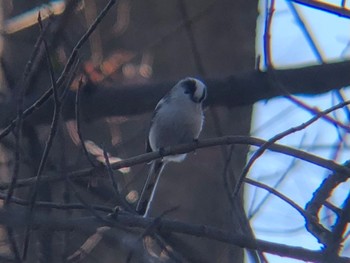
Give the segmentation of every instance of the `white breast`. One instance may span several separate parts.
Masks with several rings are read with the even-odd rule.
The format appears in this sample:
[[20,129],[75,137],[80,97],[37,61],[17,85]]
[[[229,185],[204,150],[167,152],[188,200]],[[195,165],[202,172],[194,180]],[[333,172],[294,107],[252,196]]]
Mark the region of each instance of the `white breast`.
[[[203,124],[203,113],[201,104],[192,102],[191,100],[185,99],[187,100],[175,98],[175,99],[166,101],[166,104],[160,107],[153,120],[149,135],[149,141],[151,149],[154,151],[164,147],[173,146],[184,143],[189,143],[193,141],[193,139],[197,139],[201,131]],[[185,157],[185,155],[180,155],[178,156],[173,156],[166,158],[170,161],[182,161]]]

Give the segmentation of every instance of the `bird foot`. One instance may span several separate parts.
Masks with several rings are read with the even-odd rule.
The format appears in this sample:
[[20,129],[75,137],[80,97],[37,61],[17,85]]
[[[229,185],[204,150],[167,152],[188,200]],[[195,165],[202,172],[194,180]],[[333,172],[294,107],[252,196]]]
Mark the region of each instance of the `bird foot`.
[[193,140],[193,144],[194,143],[196,148],[193,150],[193,153],[196,154],[196,149],[199,143],[199,142],[198,138],[194,138]]
[[162,157],[164,157],[165,153],[165,151],[164,147],[160,147],[158,151],[159,155]]

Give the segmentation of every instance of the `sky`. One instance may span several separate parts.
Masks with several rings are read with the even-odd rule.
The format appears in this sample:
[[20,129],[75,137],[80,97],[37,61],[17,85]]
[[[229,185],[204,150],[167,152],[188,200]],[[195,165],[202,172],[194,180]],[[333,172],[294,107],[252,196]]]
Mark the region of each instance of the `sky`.
[[[327,61],[343,60],[350,56],[350,20],[300,5],[294,4],[295,8],[317,44],[320,56],[315,54],[299,25],[289,2],[285,0],[276,0],[271,32],[271,47],[273,64],[275,68],[287,68],[298,67],[321,63],[320,59]],[[257,161],[249,173],[249,177],[273,187],[280,179],[281,183],[275,189],[289,197],[302,207],[309,201],[313,193],[329,172],[316,166],[277,153],[267,152]],[[287,204],[272,195],[252,219],[252,224],[258,238],[265,240],[312,249],[320,249],[316,239],[305,230],[303,217]],[[269,139],[278,133],[300,124],[310,119],[312,115],[304,110],[299,108],[285,98],[276,98],[255,103],[252,127],[252,135],[264,139]],[[333,147],[328,147],[338,142],[339,138],[339,132],[335,127],[324,121],[320,120],[315,123],[305,130],[293,134],[282,139],[279,143],[302,149],[325,158],[335,159],[336,162],[341,163],[348,159],[349,147],[344,147],[340,153],[336,154]],[[297,96],[304,102],[311,106],[325,109],[339,102],[333,91],[326,94],[315,96]],[[247,197],[247,208],[248,214],[254,210],[267,192],[246,185]],[[260,16],[258,20],[257,55],[262,55],[265,16],[264,11],[265,1],[260,1]],[[345,183],[336,190],[331,201],[340,206],[350,188],[350,183]],[[294,263],[302,261],[270,255],[267,255],[269,262],[288,263]],[[339,111],[333,116],[345,122],[345,115],[343,111]],[[332,220],[327,211],[321,213],[330,224]],[[334,4],[340,5],[341,1],[322,1]],[[350,98],[350,92],[344,89],[344,94]],[[350,256],[349,250],[343,255]],[[252,147],[252,151],[257,149]]]

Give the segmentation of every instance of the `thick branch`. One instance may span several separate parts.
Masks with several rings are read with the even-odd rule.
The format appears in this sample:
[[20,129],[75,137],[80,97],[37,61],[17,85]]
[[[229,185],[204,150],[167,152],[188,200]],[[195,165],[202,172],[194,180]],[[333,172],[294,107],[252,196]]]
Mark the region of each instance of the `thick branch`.
[[[82,116],[86,119],[92,120],[109,116],[124,115],[134,115],[152,111],[159,100],[176,82],[167,82],[165,83],[152,83],[137,85],[122,86],[117,84],[113,87],[108,87],[98,86],[90,83],[83,89],[81,101],[82,107],[81,112]],[[267,73],[256,71],[238,73],[223,79],[205,79],[208,86],[208,98],[206,101],[206,106],[220,106],[233,107],[246,105],[250,105],[260,100],[283,95],[281,90],[276,89],[273,84]],[[292,94],[302,94],[309,95],[320,94],[335,89],[339,89],[350,84],[350,76],[348,73],[350,66],[350,61],[340,62],[300,68],[274,71],[274,73],[279,82]],[[52,115],[53,101],[49,100],[45,105],[29,118],[32,124],[50,123]],[[5,102],[0,105],[0,112],[7,113],[0,116],[0,128],[9,124],[9,119],[15,118],[12,102]],[[63,114],[65,119],[74,119],[75,92],[71,92],[63,106]],[[27,105],[33,103],[27,101]]]
[[[265,252],[274,254],[285,257],[289,257],[312,262],[322,262],[324,256],[322,251],[314,251],[297,247],[288,246],[262,240],[253,240],[241,234],[235,234],[224,231],[214,227],[202,225],[190,224],[168,219],[161,219],[157,221],[158,229],[165,232],[173,232],[191,235],[193,236],[211,239],[245,248],[254,249]],[[77,230],[86,232],[96,228],[98,224],[95,217],[89,217],[70,219],[52,215],[43,215],[36,213],[32,221],[34,227],[44,227],[59,230]],[[154,223],[154,219],[125,214],[117,214],[116,217],[106,217],[105,219],[110,221],[110,226],[114,226],[115,223],[130,227],[146,228],[150,225]],[[12,211],[7,211],[0,208],[0,224],[15,227],[24,227],[27,223],[27,218],[25,214]],[[349,258],[338,258],[336,262],[349,262]]]

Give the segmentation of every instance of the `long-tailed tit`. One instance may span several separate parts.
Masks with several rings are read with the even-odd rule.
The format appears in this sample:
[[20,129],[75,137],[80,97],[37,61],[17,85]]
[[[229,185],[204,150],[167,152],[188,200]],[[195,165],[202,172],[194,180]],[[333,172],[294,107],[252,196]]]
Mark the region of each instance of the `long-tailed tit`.
[[[147,144],[147,152],[156,151],[165,147],[179,145],[177,144],[189,143],[198,138],[202,129],[204,119],[202,103],[206,97],[207,89],[204,83],[197,79],[188,77],[179,81],[159,102],[156,107],[151,122]],[[176,162],[182,162],[185,158],[187,154],[181,154],[164,157],[162,160],[153,160],[149,173],[142,191],[136,208],[137,212],[146,216],[153,198],[159,179],[161,173],[166,163],[171,161]]]

